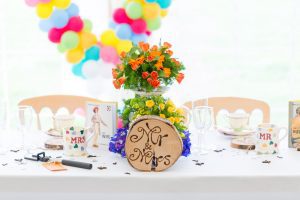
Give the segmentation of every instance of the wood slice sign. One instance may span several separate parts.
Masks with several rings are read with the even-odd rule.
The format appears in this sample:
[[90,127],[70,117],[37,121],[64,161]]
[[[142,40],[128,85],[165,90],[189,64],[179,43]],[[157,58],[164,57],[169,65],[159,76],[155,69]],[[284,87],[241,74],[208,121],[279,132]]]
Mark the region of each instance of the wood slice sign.
[[173,165],[181,155],[182,153],[183,146],[181,138],[176,128],[169,121],[156,116],[141,116],[131,124],[126,140],[125,149],[127,157],[128,162],[136,169],[142,171],[162,171],[167,169]]

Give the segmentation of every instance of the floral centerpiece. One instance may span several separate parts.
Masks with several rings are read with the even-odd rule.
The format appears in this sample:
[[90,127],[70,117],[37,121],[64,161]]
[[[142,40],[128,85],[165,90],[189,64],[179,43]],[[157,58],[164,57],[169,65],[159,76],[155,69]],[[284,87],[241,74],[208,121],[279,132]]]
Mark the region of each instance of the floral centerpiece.
[[130,122],[143,115],[155,115],[169,120],[176,128],[180,134],[183,142],[183,149],[182,156],[189,156],[191,144],[190,139],[190,134],[183,122],[184,118],[183,111],[177,108],[171,100],[162,96],[163,93],[166,87],[172,85],[175,80],[179,83],[184,79],[184,75],[181,71],[185,69],[184,65],[176,59],[172,57],[173,53],[170,44],[166,42],[159,46],[155,45],[151,47],[148,43],[141,42],[139,45],[135,46],[127,53],[123,52],[121,55],[121,59],[122,63],[112,70],[113,79],[113,83],[116,89],[124,88],[132,90],[136,92],[135,98],[124,100],[124,107],[121,113],[120,117],[123,123],[123,128],[119,128],[110,141],[109,150],[113,152],[118,153],[125,157],[125,152],[124,148]]

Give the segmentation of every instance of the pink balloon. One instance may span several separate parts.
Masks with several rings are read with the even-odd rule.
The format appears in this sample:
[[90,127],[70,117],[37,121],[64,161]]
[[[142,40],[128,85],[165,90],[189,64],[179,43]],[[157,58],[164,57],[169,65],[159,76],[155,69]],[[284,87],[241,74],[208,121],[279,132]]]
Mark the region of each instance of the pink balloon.
[[25,2],[28,6],[35,7],[39,2],[39,0],[25,0]]
[[76,17],[72,17],[70,18],[68,23],[66,27],[67,30],[71,30],[76,32],[80,32],[83,29],[84,25],[83,20],[78,16],[74,16]]
[[118,128],[122,128],[123,126],[123,122],[121,118],[118,118]]
[[61,29],[53,28],[49,31],[48,36],[49,40],[54,43],[60,43],[61,39],[62,36],[65,31],[63,30],[65,29]]
[[48,3],[52,0],[39,0],[40,3]]
[[133,21],[127,16],[125,9],[123,8],[119,8],[115,10],[113,14],[113,18],[115,22],[120,23],[125,23],[129,24]]
[[138,20],[134,20],[131,24],[132,31],[137,34],[141,34],[145,32],[146,32],[147,25],[145,21],[142,19],[136,19]]
[[116,58],[116,59],[111,62],[115,65],[121,64],[122,63],[119,57]]
[[103,60],[103,61],[112,63],[118,59],[116,58],[120,58],[119,57],[117,53],[116,49],[110,46],[106,46],[102,47],[100,52],[100,56]]
[[149,37],[152,33],[152,32],[147,30],[146,33]]

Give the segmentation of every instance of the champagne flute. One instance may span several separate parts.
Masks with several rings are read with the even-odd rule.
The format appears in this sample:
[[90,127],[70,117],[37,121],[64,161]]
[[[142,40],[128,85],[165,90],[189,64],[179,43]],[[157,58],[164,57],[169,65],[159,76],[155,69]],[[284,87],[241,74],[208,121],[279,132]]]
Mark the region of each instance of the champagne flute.
[[199,155],[203,155],[208,153],[208,150],[206,144],[206,134],[208,130],[211,126],[213,121],[213,116],[212,118],[213,112],[213,108],[208,106],[195,106],[197,107],[193,107],[193,121],[194,125],[197,130],[197,144],[195,149],[196,151]]
[[20,130],[22,135],[21,148],[23,151],[25,148],[25,133],[29,131],[30,131],[31,126],[32,124],[33,114],[33,110],[31,106],[18,106],[18,115]]

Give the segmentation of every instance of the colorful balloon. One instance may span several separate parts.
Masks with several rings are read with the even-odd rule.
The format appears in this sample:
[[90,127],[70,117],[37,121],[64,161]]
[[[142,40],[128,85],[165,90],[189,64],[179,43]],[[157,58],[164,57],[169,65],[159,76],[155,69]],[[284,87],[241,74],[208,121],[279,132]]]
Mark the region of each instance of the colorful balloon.
[[57,47],[58,51],[62,53],[66,52],[67,50],[62,44],[58,44]]
[[52,22],[50,21],[52,20],[46,19],[44,20],[40,20],[39,24],[39,28],[44,32],[49,32],[54,26]]
[[112,63],[116,61],[117,59],[118,61],[119,54],[118,56],[116,49],[114,47],[108,46],[106,46],[102,48],[101,51],[100,55],[103,60],[103,61],[108,62],[112,62]]
[[55,10],[52,14],[50,18],[51,21],[54,26],[54,27],[58,28],[62,28],[66,26],[68,24],[69,18],[68,13],[66,11],[62,10]]
[[91,47],[96,44],[97,44],[97,38],[94,34],[87,32],[84,31],[80,33],[80,45],[83,49],[87,49]]
[[25,2],[28,6],[35,7],[39,2],[39,0],[25,0]]
[[138,45],[139,42],[146,42],[148,37],[147,34],[135,34],[131,37],[131,41],[136,45]]
[[166,17],[168,13],[168,10],[166,10],[162,9],[160,14],[162,18],[163,17]]
[[129,24],[133,21],[127,16],[125,9],[123,8],[118,8],[118,10],[117,8],[113,14],[113,18],[115,22],[120,23],[125,23]]
[[132,1],[133,2],[128,3],[126,7],[126,13],[129,18],[133,19],[137,19],[141,17],[143,13],[142,6],[140,3]]
[[161,25],[161,18],[159,17],[155,18],[157,19],[147,20],[147,26],[148,30],[153,31],[159,29]]
[[84,23],[82,19],[78,16],[75,16],[70,18],[68,23],[67,25],[67,29],[72,31],[79,32],[83,29],[84,25]]
[[74,48],[76,49],[72,49],[67,52],[66,57],[68,62],[74,64],[79,63],[84,57],[84,52],[82,48]]
[[99,46],[92,46],[92,47],[88,49],[85,53],[85,59],[88,60],[99,60],[100,56],[100,50]]
[[48,33],[48,37],[51,42],[56,43],[60,43],[61,39],[61,38],[63,34],[64,33],[62,29],[52,28]]
[[117,25],[116,28],[116,35],[119,37],[117,38],[124,39],[130,39],[133,33],[132,32],[130,25],[126,24],[119,24],[121,25]]
[[132,31],[136,34],[140,34],[145,32],[147,28],[147,23],[142,19],[136,19],[138,20],[134,20],[131,24],[131,27]]
[[83,65],[82,70],[82,74],[85,78],[89,79],[97,77],[101,72],[101,67],[100,63],[94,60],[88,60],[90,61],[86,61]]
[[70,50],[68,49],[73,49],[77,47],[79,43],[79,37],[77,33],[72,31],[68,31],[66,32],[62,35],[61,42],[62,45],[65,49]]
[[40,3],[47,3],[51,2],[51,0],[39,0]]
[[157,2],[160,6],[162,9],[166,9],[167,8],[171,5],[172,1],[173,0],[157,0]]
[[114,31],[110,29],[111,30],[104,31],[101,36],[101,41],[103,45],[112,46],[116,46],[118,44],[119,40],[115,34],[115,32]]
[[73,66],[72,67],[72,73],[76,76],[78,76],[84,78],[83,74],[82,73],[83,64],[87,61],[84,60],[79,63]]
[[92,22],[90,20],[86,19],[83,20],[84,25],[84,29],[83,27],[84,31],[89,32],[91,32],[93,27]]
[[38,16],[39,17],[43,19],[46,19],[50,17],[53,11],[53,5],[50,3],[45,4],[39,3],[36,8],[36,12]]
[[66,10],[67,14],[68,12],[69,18],[76,16],[80,15],[79,14],[79,8],[76,4],[72,3],[71,4]]
[[71,0],[53,0],[54,4],[54,6],[61,9],[65,9],[68,8],[71,2]]
[[131,51],[130,50],[132,47],[132,42],[129,40],[120,40],[120,41],[117,46],[117,50],[118,54],[120,54],[124,51],[125,52]]
[[160,14],[160,8],[158,4],[156,3],[150,3],[145,5],[144,4],[143,11],[143,16],[146,20],[153,19],[157,18]]

